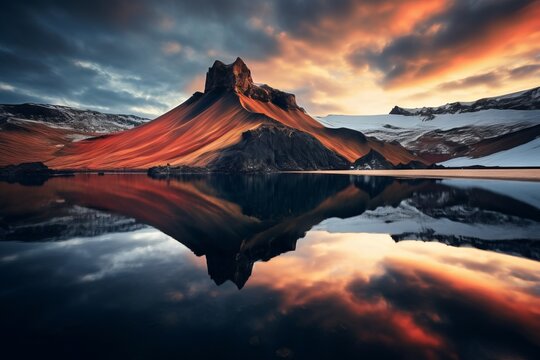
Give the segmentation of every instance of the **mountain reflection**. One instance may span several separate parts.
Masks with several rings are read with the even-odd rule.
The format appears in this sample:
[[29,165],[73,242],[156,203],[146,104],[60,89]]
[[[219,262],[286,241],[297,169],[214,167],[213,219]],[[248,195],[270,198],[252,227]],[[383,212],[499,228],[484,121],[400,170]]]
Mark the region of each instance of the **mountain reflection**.
[[[539,245],[540,209],[533,203],[484,188],[460,187],[434,180],[402,180],[380,177],[353,177],[332,175],[282,174],[278,175],[238,175],[186,176],[168,180],[155,180],[142,175],[79,175],[73,178],[54,178],[37,187],[0,183],[0,216],[2,227],[1,238],[5,240],[63,240],[75,236],[93,236],[104,233],[137,230],[146,224],[158,229],[184,244],[198,256],[205,256],[209,275],[218,285],[230,280],[242,289],[252,272],[255,261],[267,261],[282,253],[294,250],[297,241],[316,225],[330,231],[344,227],[353,232],[368,232],[389,233],[394,240],[413,239],[436,240],[453,245],[470,245],[480,248],[506,252],[536,259],[540,258]],[[346,219],[342,224],[335,218]]]
[[[166,181],[139,175],[77,176],[73,178],[52,178],[39,187],[0,183],[0,293],[4,351],[8,358],[58,357],[63,358],[147,358],[354,359],[361,357],[381,359],[536,358],[540,350],[540,261],[523,257],[538,258],[538,184],[511,182],[472,182],[284,174],[268,176],[192,176]],[[434,240],[466,246],[458,247],[400,239]],[[483,252],[470,246],[495,250]],[[520,255],[508,256],[499,251]]]

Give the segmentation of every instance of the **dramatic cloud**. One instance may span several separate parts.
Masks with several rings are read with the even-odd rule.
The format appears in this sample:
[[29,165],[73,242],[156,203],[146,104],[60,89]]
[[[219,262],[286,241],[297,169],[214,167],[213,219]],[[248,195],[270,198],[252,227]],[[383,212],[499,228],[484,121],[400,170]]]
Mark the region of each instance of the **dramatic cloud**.
[[[475,88],[488,87],[492,95],[536,86],[540,53],[540,3],[530,0],[397,0],[364,1],[240,0],[225,1],[213,0],[185,1],[109,0],[82,1],[56,0],[47,1],[29,0],[4,4],[0,18],[0,103],[24,101],[58,103],[107,111],[155,116],[175,106],[202,87],[204,73],[217,57],[229,63],[240,55],[252,69],[255,80],[297,93],[298,101],[312,113],[319,114],[330,112],[369,113],[386,112],[394,105],[427,105],[476,96]],[[423,93],[427,96],[415,98],[413,94]],[[500,73],[501,67],[512,72]]]
[[[361,49],[351,55],[351,61],[357,64],[364,61],[384,73],[383,82],[387,85],[394,85],[412,81],[444,72],[463,62],[465,57],[481,57],[501,47],[507,46],[515,36],[522,36],[532,30],[539,31],[540,27],[538,20],[539,13],[537,4],[534,0],[478,1],[464,1],[454,1],[445,11],[417,24],[412,33],[393,39],[379,51]],[[517,26],[509,27],[514,22]]]
[[500,80],[500,75],[496,72],[491,72],[483,74],[476,75],[455,81],[443,83],[437,87],[442,90],[452,90],[458,88],[466,88],[480,85],[497,86]]
[[537,78],[540,74],[540,64],[529,64],[531,65],[526,65],[515,68],[511,70],[510,71],[510,75],[515,78],[515,77],[519,78],[531,76],[537,76]]
[[515,79],[519,79],[527,77],[536,77],[540,81],[540,64],[531,64],[509,69],[499,69],[491,71],[487,73],[471,76],[461,79],[449,82],[442,83],[436,88],[443,91],[475,87],[480,86],[489,88],[496,87],[505,82],[510,82]]

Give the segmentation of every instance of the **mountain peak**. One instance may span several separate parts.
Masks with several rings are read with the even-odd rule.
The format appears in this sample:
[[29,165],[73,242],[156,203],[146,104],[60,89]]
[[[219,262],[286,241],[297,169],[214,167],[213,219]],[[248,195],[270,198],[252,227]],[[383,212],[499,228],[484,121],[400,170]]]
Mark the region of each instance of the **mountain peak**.
[[[233,64],[233,65],[245,67],[247,68],[247,66],[243,60],[239,57],[237,57],[234,63]],[[249,72],[249,69],[248,70]]]
[[304,110],[296,104],[295,95],[278,90],[266,85],[257,86],[253,81],[250,70],[243,60],[239,56],[232,64],[225,64],[217,59],[212,66],[208,70],[206,75],[205,90],[205,94],[216,89],[222,89],[229,90],[262,102],[270,102],[286,110]]
[[217,59],[212,66],[208,70],[206,76],[205,93],[218,88],[222,88],[237,91],[235,92],[243,93],[247,91],[253,83],[251,76],[251,71],[239,56],[233,63],[227,65]]

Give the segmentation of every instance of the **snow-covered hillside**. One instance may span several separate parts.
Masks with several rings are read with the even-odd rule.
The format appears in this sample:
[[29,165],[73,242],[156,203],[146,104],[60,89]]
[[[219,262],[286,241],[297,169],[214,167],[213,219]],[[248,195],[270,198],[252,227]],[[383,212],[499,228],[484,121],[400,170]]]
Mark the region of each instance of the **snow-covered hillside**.
[[475,128],[475,133],[464,134],[455,140],[462,142],[475,141],[540,124],[540,110],[499,110],[492,109],[469,113],[449,114],[436,115],[433,120],[424,120],[422,116],[380,115],[332,115],[317,118],[324,126],[335,128],[343,127],[358,130],[369,136],[374,136],[383,140],[398,141],[405,146],[413,142],[421,136],[434,131],[447,131],[463,128]]
[[[414,153],[437,162],[457,157],[468,155],[467,150],[472,149],[473,145],[487,139],[492,139],[521,131],[524,139],[520,144],[519,135],[514,139],[519,145],[530,140],[531,135],[527,136],[527,129],[531,129],[535,126],[540,124],[540,110],[504,110],[491,109],[482,111],[451,114],[435,114],[432,119],[427,119],[423,116],[381,115],[354,116],[346,115],[332,115],[317,118],[324,126],[338,128],[343,127],[358,130],[369,136],[372,136],[385,141],[397,141]],[[536,152],[536,158],[540,159],[540,152]],[[492,146],[493,150],[497,151],[497,146]]]
[[540,167],[540,138],[537,139],[510,149],[494,153],[490,155],[478,158],[464,157],[455,158],[441,163],[441,165],[448,167],[463,167],[477,165],[492,167],[492,166],[509,167]]
[[[489,180],[474,180],[448,179],[439,183],[447,188],[438,193],[438,197],[420,191],[403,200],[396,206],[383,206],[368,210],[359,216],[343,219],[333,218],[327,219],[313,229],[342,233],[350,232],[389,233],[397,239],[405,238],[410,239],[450,240],[467,242],[478,240],[494,242],[498,240],[537,240],[540,232],[540,222],[532,218],[527,218],[497,211],[487,205],[488,201],[482,203],[485,207],[470,204],[468,200],[473,193],[477,196],[483,196],[487,199],[496,194],[510,201],[515,201],[522,206],[540,207],[540,198],[538,194],[538,184],[532,182]],[[459,204],[458,198],[466,201]],[[434,211],[432,204],[437,204]]]
[[[540,223],[508,217],[504,215],[494,214],[501,223],[466,223],[446,218],[437,218],[423,213],[408,202],[404,201],[396,207],[387,206],[367,211],[359,216],[346,219],[329,219],[316,226],[313,230],[325,230],[331,232],[345,233],[350,232],[387,233],[399,237],[406,234],[407,239],[422,239],[424,235],[434,239],[449,237],[486,240],[490,241],[520,239],[538,239],[534,234],[538,234],[540,230]],[[467,216],[467,209],[456,209],[456,211],[462,211],[464,216]]]
[[436,114],[450,114],[468,112],[473,112],[490,109],[511,110],[529,110],[540,109],[540,86],[532,89],[494,97],[486,98],[471,102],[455,102],[436,107],[410,108],[403,108],[396,106],[391,110],[390,114],[412,116],[419,115],[430,120]]
[[10,105],[0,105],[0,122],[11,121],[19,121],[44,123],[51,127],[72,130],[83,133],[98,134],[105,134],[129,129],[149,121],[148,119],[132,115],[108,114],[90,110],[82,110],[64,106],[44,104],[31,104]]

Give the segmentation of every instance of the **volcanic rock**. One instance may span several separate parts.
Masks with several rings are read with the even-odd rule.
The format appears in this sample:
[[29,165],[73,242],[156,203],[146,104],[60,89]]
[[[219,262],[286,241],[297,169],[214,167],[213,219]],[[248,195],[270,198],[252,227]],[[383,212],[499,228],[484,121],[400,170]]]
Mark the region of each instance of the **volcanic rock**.
[[373,170],[378,169],[376,170],[387,169],[392,169],[395,167],[391,163],[387,161],[383,155],[374,150],[370,150],[369,153],[356,160],[353,164],[354,169],[363,170]]
[[233,91],[240,94],[245,95],[253,99],[264,102],[270,102],[286,110],[296,109],[304,111],[296,103],[295,95],[275,89],[265,84],[261,85],[256,85],[253,81],[250,70],[239,56],[233,63],[227,65],[217,59],[208,71],[206,76],[205,93],[218,89]]
[[322,145],[316,138],[309,134],[289,127],[278,125],[264,125],[255,129],[242,133],[242,141],[222,151],[218,158],[209,165],[214,171],[229,172],[268,172],[294,170],[347,169],[349,165],[348,161]]
[[23,163],[16,165],[9,165],[4,167],[0,167],[0,181],[6,181],[12,183],[18,182],[24,185],[39,185],[44,183],[49,177],[57,175],[72,175],[72,173],[68,171],[55,171],[50,169],[41,162],[32,162],[30,163]]
[[177,166],[173,166],[167,165],[165,166],[157,166],[149,168],[147,172],[148,176],[153,178],[162,179],[171,177],[175,177],[179,175],[186,174],[204,174],[212,172],[209,168],[205,167],[198,167],[183,165]]

